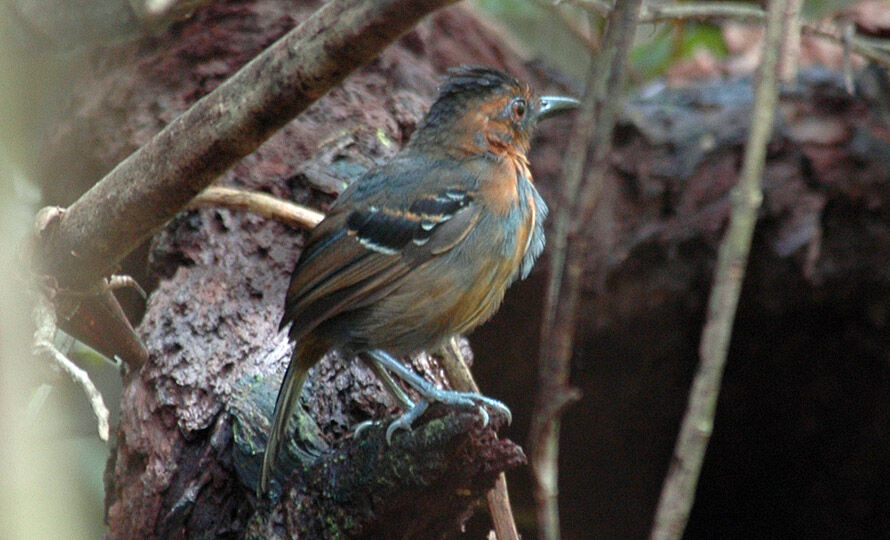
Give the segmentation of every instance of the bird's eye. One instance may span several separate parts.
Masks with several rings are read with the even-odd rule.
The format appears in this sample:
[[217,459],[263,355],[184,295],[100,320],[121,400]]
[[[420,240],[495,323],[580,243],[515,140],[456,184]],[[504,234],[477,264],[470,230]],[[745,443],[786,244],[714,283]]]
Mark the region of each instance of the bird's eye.
[[526,99],[518,98],[513,101],[511,106],[513,114],[516,119],[521,119],[525,116],[527,109],[527,104]]

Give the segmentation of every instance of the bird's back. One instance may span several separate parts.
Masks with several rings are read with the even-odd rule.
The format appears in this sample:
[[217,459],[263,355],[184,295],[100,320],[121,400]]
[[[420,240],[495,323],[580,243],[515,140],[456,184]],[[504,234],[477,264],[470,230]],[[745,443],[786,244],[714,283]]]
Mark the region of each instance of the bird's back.
[[428,152],[410,147],[385,164],[366,173],[342,194],[325,220],[313,232],[292,279],[281,325],[293,320],[291,335],[296,338],[316,329],[335,345],[355,350],[379,348],[399,354],[433,346],[450,335],[471,330],[497,310],[506,287],[517,277],[529,245],[543,245],[542,239],[533,242],[530,235],[541,234],[540,197],[514,164],[492,155],[456,157],[435,150]]

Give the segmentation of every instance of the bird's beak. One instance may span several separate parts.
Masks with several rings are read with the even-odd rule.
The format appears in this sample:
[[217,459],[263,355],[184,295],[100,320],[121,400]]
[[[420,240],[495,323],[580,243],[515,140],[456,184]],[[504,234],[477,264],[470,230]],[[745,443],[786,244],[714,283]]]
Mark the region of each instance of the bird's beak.
[[541,119],[552,116],[560,112],[577,108],[581,103],[575,98],[559,96],[542,96],[540,99],[540,105],[538,109],[538,118]]

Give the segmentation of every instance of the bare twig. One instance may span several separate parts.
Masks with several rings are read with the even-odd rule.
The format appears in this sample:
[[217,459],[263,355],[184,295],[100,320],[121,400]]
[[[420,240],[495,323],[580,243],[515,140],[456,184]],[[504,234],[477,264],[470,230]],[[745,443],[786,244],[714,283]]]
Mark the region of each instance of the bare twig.
[[[645,22],[649,22],[677,18],[696,18],[700,19],[715,18],[747,19],[759,21],[766,21],[767,13],[757,5],[751,4],[726,2],[716,3],[699,2],[699,3],[649,5],[644,15]],[[882,51],[876,42],[886,42],[886,40],[876,40],[854,35],[850,40],[852,50],[864,57],[886,65],[890,65],[890,55]],[[845,39],[843,31],[845,25],[829,22],[819,23],[801,22],[799,24],[802,32],[830,40],[843,45]]]
[[845,39],[848,39],[851,47],[854,52],[866,58],[886,66],[890,66],[890,54],[885,50],[886,45],[880,41],[886,42],[886,40],[876,40],[872,38],[866,38],[855,33],[849,38],[845,37],[844,33],[846,26],[833,23],[821,23],[817,24],[807,23],[803,23],[801,28],[804,33],[821,37],[843,45]]
[[788,82],[796,78],[799,66],[801,35],[801,12],[803,0],[787,0],[783,20],[782,40],[779,55],[779,76],[781,81]]
[[57,328],[55,309],[47,299],[41,294],[37,294],[33,314],[35,326],[33,349],[33,354],[40,357],[57,366],[79,385],[86,395],[90,403],[97,420],[99,436],[103,441],[107,441],[109,437],[109,412],[100,393],[91,380],[86,372],[72,362],[53,345],[53,339]]
[[844,77],[845,88],[851,95],[854,91],[854,86],[853,67],[851,55],[852,45],[855,34],[855,25],[851,22],[846,23],[842,32],[842,47],[843,51],[842,62],[842,69]]
[[744,20],[749,19],[761,21],[765,18],[765,12],[756,4],[732,2],[693,2],[691,3],[681,3],[647,4],[641,11],[641,22],[650,23],[664,20],[687,19],[729,18],[735,20]]
[[[519,535],[515,523],[510,502],[505,473],[501,472],[497,478],[495,485],[486,495],[487,503],[494,527],[495,536],[497,540],[519,540]],[[479,389],[464,358],[456,338],[452,337],[444,348],[441,364],[453,388],[460,391],[470,391],[478,393]]]
[[228,187],[212,186],[199,193],[189,204],[190,208],[222,205],[250,212],[282,222],[294,228],[307,229],[313,228],[324,218],[324,214],[316,210],[263,193]]
[[[540,537],[550,540],[560,537],[557,498],[558,458],[560,418],[563,410],[580,396],[579,392],[569,386],[569,367],[572,354],[582,271],[588,252],[587,241],[567,242],[569,235],[577,236],[584,228],[596,205],[607,168],[613,130],[620,104],[630,51],[639,15],[641,0],[624,0],[617,3],[608,20],[602,51],[590,72],[581,111],[574,125],[564,163],[563,200],[554,218],[554,229],[550,237],[551,245],[550,274],[542,320],[538,391],[530,432],[531,464],[536,483],[537,514]],[[589,146],[593,149],[593,164],[582,185],[582,179]]]
[[486,497],[489,510],[491,513],[495,533],[497,540],[519,540],[520,538],[512,512],[505,472],[501,472],[495,480],[495,486],[487,492]]
[[[107,290],[115,290],[129,288],[134,289],[143,299],[147,299],[147,293],[132,276],[117,274],[112,275],[95,283],[89,289],[83,290],[57,289],[55,293],[68,299],[75,300],[98,296]],[[76,303],[62,310],[62,314],[70,316],[77,309]]]
[[131,276],[114,274],[107,279],[108,289],[114,290],[126,288],[131,288],[137,292],[143,300],[147,300],[147,293],[135,279]]
[[720,245],[714,280],[700,346],[700,364],[693,381],[687,409],[680,430],[669,472],[662,491],[651,536],[653,540],[678,539],[682,537],[694,498],[697,481],[713,426],[715,411],[731,333],[757,215],[762,199],[762,180],[767,144],[771,135],[778,94],[778,76],[777,67],[787,0],[771,0],[768,13],[766,42],[756,90],[751,126],[739,181],[732,194],[733,206],[727,231]]
[[57,229],[46,238],[42,247],[43,273],[57,277],[64,287],[82,289],[109,272],[124,256],[182,209],[189,201],[229,167],[259,146],[264,140],[360,66],[371,60],[385,47],[429,13],[457,0],[332,0],[189,109],[123,162],[67,209]]
[[[655,3],[647,4],[642,8],[639,23],[650,23],[679,19],[728,19],[761,22],[766,21],[766,12],[757,4],[741,2],[679,2],[677,3]],[[803,33],[830,40],[842,45],[847,41],[852,51],[864,57],[884,65],[890,65],[890,40],[871,38],[855,34],[851,37],[844,34],[846,24],[832,22],[814,23],[802,21],[798,23]],[[608,3],[597,0],[572,0],[575,4],[583,7],[603,17],[607,16],[611,9]]]
[[441,361],[441,365],[450,383],[455,390],[464,391],[479,392],[480,390],[465,359],[461,349],[459,341],[456,337],[451,337],[442,349]]

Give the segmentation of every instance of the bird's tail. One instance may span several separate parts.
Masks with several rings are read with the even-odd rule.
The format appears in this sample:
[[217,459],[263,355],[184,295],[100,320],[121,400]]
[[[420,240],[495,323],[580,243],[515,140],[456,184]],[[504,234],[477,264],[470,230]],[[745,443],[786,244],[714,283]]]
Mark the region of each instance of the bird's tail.
[[327,343],[309,334],[300,339],[296,345],[279,391],[274,410],[272,423],[264,455],[259,483],[257,487],[257,495],[260,499],[268,489],[286,434],[290,419],[299,405],[299,398],[309,370],[328,350]]

